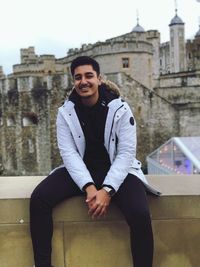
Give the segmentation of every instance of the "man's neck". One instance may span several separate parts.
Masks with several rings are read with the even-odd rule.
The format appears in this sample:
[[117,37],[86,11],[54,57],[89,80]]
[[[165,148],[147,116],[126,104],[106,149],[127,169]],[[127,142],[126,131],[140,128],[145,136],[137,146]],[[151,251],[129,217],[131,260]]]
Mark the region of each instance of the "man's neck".
[[81,98],[81,103],[85,106],[91,107],[95,105],[97,102],[99,98],[99,92],[96,93],[98,94],[93,95],[90,97]]

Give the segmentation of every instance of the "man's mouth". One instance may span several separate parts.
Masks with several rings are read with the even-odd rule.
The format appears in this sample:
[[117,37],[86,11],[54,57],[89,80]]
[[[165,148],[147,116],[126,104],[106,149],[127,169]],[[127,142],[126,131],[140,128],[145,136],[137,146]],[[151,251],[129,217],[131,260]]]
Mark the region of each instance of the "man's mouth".
[[90,87],[83,87],[78,89],[82,92],[88,92],[89,88]]
[[89,89],[91,86],[89,85],[83,85],[79,87],[79,89],[84,91],[85,90]]

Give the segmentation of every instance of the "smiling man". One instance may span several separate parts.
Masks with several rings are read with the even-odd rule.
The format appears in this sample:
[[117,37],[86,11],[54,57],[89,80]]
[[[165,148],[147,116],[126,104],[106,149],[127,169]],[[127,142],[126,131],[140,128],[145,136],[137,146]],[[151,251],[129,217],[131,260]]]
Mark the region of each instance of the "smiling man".
[[83,104],[83,105],[88,106],[92,106],[96,104],[99,97],[99,95],[98,88],[101,83],[101,78],[99,74],[97,77],[97,74],[93,69],[91,65],[84,65],[76,68],[74,75],[74,83],[75,89],[77,93],[80,97]]
[[99,64],[93,59],[82,55],[71,62],[71,71],[74,81],[74,87],[71,94],[62,107],[59,108],[57,119],[57,134],[58,146],[64,164],[55,170],[37,186],[31,196],[30,209],[30,222],[35,264],[36,267],[51,267],[51,242],[53,230],[52,213],[52,209],[59,203],[68,198],[79,195],[85,195],[85,200],[88,206],[88,211],[92,218],[99,218],[105,215],[108,211],[110,202],[113,200],[123,213],[130,228],[131,245],[134,267],[152,267],[153,255],[153,239],[150,215],[146,195],[147,190],[153,193],[157,193],[147,182],[141,170],[141,163],[135,158],[136,152],[136,125],[135,120],[128,104],[120,98],[118,89],[111,83],[104,83],[101,78]]

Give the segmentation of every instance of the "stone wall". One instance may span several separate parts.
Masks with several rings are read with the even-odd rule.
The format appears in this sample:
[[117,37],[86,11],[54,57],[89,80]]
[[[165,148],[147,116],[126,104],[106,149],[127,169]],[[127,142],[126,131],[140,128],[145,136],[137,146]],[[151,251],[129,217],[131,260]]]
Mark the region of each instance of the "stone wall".
[[[56,74],[41,77],[29,76],[22,77],[18,76],[0,80],[0,102],[1,114],[0,139],[1,163],[4,169],[4,173],[10,174],[14,173],[23,174],[46,174],[53,168],[60,164],[61,161],[57,147],[55,121],[56,121],[57,109],[63,102],[72,87],[70,74]],[[200,136],[199,126],[200,122],[200,88],[198,85],[199,77],[186,77],[169,77],[160,79],[160,87],[150,89],[131,77],[131,76],[122,72],[108,74],[104,77],[115,82],[120,87],[122,95],[129,104],[133,110],[137,125],[138,146],[137,151],[137,158],[142,161],[144,170],[146,169],[146,156],[173,136]],[[182,79],[187,82],[182,86]],[[174,88],[171,84],[175,84]]]
[[21,174],[26,175],[27,173],[32,174],[48,174],[51,169],[60,162],[56,143],[55,128],[55,124],[57,109],[63,102],[65,97],[66,97],[69,84],[67,75],[54,75],[53,76],[37,77],[22,77],[6,79],[0,81],[1,95],[0,93],[1,107],[0,145],[1,155],[1,163],[4,169],[4,173],[11,174]]
[[137,130],[138,146],[137,150],[138,154],[138,158],[142,161],[145,168],[146,168],[146,156],[170,138],[178,135],[178,118],[176,109],[174,107],[165,97],[161,96],[154,91],[144,86],[129,76],[122,74],[116,75],[111,77],[114,81],[119,83],[123,97],[129,104],[132,108],[137,124]]
[[[200,121],[200,77],[190,77],[182,78],[168,78],[165,85],[165,80],[162,81],[162,87],[155,89],[155,92],[160,95],[167,99],[173,106],[176,111],[177,119],[177,123],[178,121],[177,127],[178,131],[177,132],[178,136],[200,136],[200,127],[199,129]],[[173,82],[175,86],[172,86]]]

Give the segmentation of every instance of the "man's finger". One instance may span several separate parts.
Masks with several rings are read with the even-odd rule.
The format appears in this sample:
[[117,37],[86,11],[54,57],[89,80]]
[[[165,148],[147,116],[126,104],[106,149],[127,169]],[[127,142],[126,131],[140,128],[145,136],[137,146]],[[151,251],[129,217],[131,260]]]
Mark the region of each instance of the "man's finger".
[[89,209],[88,213],[91,214],[98,208],[98,205],[96,204],[92,204],[89,206]]
[[102,208],[98,216],[98,218],[99,218],[106,215],[108,207],[108,206],[106,203]]
[[99,217],[101,217],[106,211],[107,205],[99,205],[95,210],[92,215],[92,218]]
[[86,199],[86,203],[90,202],[95,199],[96,195],[95,193],[95,195]]

